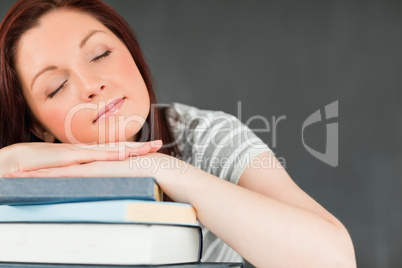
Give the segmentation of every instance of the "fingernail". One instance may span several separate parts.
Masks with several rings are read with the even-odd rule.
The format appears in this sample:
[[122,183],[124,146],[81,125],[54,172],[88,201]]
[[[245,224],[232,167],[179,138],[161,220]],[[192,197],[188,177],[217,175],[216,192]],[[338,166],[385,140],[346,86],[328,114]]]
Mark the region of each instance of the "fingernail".
[[153,140],[155,141],[151,141],[151,146],[161,146],[163,144],[162,140]]

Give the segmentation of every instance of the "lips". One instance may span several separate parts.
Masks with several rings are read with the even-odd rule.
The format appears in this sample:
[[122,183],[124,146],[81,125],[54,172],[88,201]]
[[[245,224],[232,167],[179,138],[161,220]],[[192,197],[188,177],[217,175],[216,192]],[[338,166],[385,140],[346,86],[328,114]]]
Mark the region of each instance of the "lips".
[[92,122],[101,122],[107,120],[111,117],[118,113],[121,108],[124,104],[125,100],[125,98],[118,98],[110,100],[104,107],[103,107],[99,109],[98,115],[96,119]]

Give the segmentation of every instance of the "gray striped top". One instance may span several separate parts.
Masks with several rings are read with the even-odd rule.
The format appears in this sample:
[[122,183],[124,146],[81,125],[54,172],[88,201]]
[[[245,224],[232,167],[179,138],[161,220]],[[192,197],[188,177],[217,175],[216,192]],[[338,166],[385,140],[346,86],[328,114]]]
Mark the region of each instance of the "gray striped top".
[[[211,174],[236,184],[242,172],[249,163],[252,158],[265,151],[270,151],[269,147],[248,128],[243,124],[234,116],[223,112],[217,111],[201,110],[194,107],[178,103],[174,103],[168,107],[166,114],[168,123],[171,128],[179,150],[181,151],[183,160]],[[203,233],[204,245],[202,262],[242,262],[242,257],[205,227],[201,225]]]

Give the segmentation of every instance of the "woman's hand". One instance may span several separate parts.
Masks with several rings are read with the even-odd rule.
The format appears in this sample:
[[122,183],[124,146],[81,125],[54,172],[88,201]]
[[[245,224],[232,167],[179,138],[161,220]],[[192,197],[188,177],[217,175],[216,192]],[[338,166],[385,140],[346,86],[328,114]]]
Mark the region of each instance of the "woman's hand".
[[143,155],[158,151],[162,145],[162,141],[155,141],[146,143],[134,142],[124,142],[112,144],[94,146],[94,145],[84,147],[83,145],[47,143],[22,143],[11,145],[0,150],[0,175],[4,177],[20,177],[28,173],[44,169],[57,168],[82,165],[87,163],[103,161],[114,161],[125,160],[131,155]]
[[[102,159],[90,161],[85,163],[77,164],[77,163],[69,165],[48,167],[35,170],[6,173],[7,177],[117,177],[128,177],[153,176],[158,172],[164,171],[159,169],[172,169],[172,166],[168,162],[172,163],[180,160],[167,155],[153,152],[153,150],[146,154],[142,154],[134,153],[135,156],[131,155],[122,161],[117,161],[117,159]],[[186,168],[183,164],[181,167],[182,168]],[[188,163],[182,162],[183,163],[188,166]],[[181,168],[176,166],[175,164],[176,168]]]

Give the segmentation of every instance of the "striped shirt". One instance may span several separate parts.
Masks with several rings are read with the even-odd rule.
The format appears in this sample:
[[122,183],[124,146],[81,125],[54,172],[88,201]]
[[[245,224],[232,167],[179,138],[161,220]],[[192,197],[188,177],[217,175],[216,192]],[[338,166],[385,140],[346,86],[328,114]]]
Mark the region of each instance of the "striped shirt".
[[[237,184],[241,174],[253,157],[270,150],[267,145],[233,115],[218,111],[201,110],[194,107],[178,103],[173,103],[166,111],[167,121],[173,134],[176,143],[182,155],[182,159],[188,163],[209,173],[227,181]],[[243,261],[241,256],[211,232],[205,227],[201,225],[203,233],[203,262],[239,262]]]

